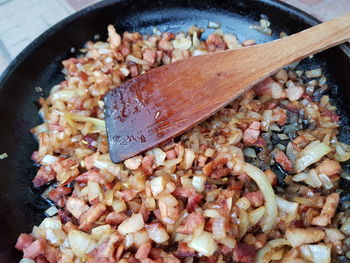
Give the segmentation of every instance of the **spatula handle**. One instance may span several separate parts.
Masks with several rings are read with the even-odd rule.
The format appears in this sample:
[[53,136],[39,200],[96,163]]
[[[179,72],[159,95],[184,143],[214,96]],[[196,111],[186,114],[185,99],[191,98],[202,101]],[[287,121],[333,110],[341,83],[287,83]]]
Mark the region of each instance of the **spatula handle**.
[[[275,68],[281,67],[285,65],[304,58],[312,54],[317,53],[342,43],[350,39],[350,13],[345,15],[321,24],[315,26],[290,36],[262,45],[267,49],[266,52],[271,52],[272,57],[269,61],[273,62],[271,66]],[[278,59],[280,61],[276,61],[274,58]]]

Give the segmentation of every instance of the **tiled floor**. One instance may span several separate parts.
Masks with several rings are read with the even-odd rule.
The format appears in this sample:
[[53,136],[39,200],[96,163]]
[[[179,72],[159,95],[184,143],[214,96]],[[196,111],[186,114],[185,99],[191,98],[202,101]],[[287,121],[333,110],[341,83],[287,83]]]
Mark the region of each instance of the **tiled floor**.
[[[17,54],[33,40],[48,28],[72,13],[100,0],[0,0],[0,74]],[[281,0],[312,14],[322,20],[327,20],[339,15],[350,11],[350,0]]]

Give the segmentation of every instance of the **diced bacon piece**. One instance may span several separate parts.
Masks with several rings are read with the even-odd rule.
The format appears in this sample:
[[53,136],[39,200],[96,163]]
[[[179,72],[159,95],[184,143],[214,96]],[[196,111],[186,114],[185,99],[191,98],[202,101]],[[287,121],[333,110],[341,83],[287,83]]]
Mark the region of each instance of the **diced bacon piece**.
[[217,168],[219,169],[215,169],[210,175],[212,178],[217,179],[224,177],[230,174],[231,173],[231,169],[227,168]]
[[268,77],[256,85],[254,88],[255,91],[258,96],[266,95],[270,95],[273,97],[271,98],[278,99],[285,98],[286,96],[286,94],[283,89],[280,83],[277,82],[270,77]]
[[273,110],[273,116],[274,120],[276,120],[279,125],[283,125],[285,124],[287,120],[287,116],[286,111],[285,109],[277,108]]
[[57,263],[61,256],[61,254],[60,250],[56,248],[51,246],[47,246],[45,252],[45,256],[48,262],[53,263]]
[[125,214],[126,213],[113,211],[109,213],[106,218],[106,223],[109,224],[114,225],[118,225],[122,222],[127,218],[127,215]]
[[263,205],[264,204],[264,200],[262,192],[259,190],[255,192],[250,192],[246,193],[245,192],[243,196],[247,198],[254,207],[259,207]]
[[71,193],[72,192],[72,188],[67,187],[63,186],[58,186],[58,187],[54,189],[49,192],[48,196],[52,201],[56,203],[60,198],[65,196]]
[[166,152],[166,159],[169,160],[175,159],[177,158],[177,154],[175,150],[176,149],[172,149],[167,151]]
[[180,258],[192,257],[196,255],[196,251],[188,246],[186,243],[181,242],[178,246],[178,250],[175,252],[175,256],[179,257]]
[[260,133],[260,122],[254,121],[253,121],[248,128],[244,131],[243,136],[243,143],[248,144],[252,144],[256,143],[259,137]]
[[139,192],[138,190],[132,189],[126,189],[122,191],[121,192],[123,200],[128,201],[132,200],[132,199],[136,198]]
[[91,252],[90,253],[90,254],[94,259],[93,263],[94,262],[115,262],[114,252],[115,250],[113,242],[107,241],[101,244],[95,249]]
[[49,262],[44,255],[40,255],[35,259],[35,263],[49,263]]
[[154,64],[155,62],[156,57],[157,55],[156,50],[148,48],[146,48],[143,52],[143,59],[151,64]]
[[39,239],[35,241],[34,241],[31,245],[23,249],[23,257],[25,258],[34,259],[40,255],[43,255],[45,252],[46,247],[47,243],[45,239]]
[[165,39],[161,39],[158,44],[158,47],[163,50],[166,51],[170,51],[174,49],[174,48],[170,41],[169,41]]
[[153,172],[153,168],[152,168],[154,157],[153,155],[149,155],[145,156],[142,160],[142,164],[141,165],[142,169],[146,175],[151,175]]
[[44,166],[41,166],[34,179],[33,180],[34,187],[40,187],[48,183],[56,178],[56,173],[52,168],[51,166],[47,166],[43,165]]
[[69,212],[65,210],[59,209],[58,214],[59,217],[62,222],[62,223],[66,223],[70,221],[71,219],[70,213]]
[[241,173],[243,174],[239,174],[239,176],[237,178],[241,181],[245,183],[247,182],[247,183],[251,181],[251,178],[245,173]]
[[78,226],[74,225],[72,222],[68,222],[64,224],[63,229],[66,233],[67,233],[72,230],[78,230]]
[[325,203],[322,209],[321,214],[317,216],[312,219],[312,224],[315,225],[321,226],[325,226],[331,223],[331,219],[332,219],[336,211],[339,201],[339,194],[337,193],[333,193],[329,195],[328,195],[326,199]]
[[86,183],[89,181],[91,181],[102,184],[105,184],[106,182],[104,178],[101,174],[99,170],[96,168],[92,168],[94,169],[89,170],[86,172],[82,174],[75,178],[76,181]]
[[304,92],[304,88],[300,86],[290,86],[292,87],[288,87],[286,91],[287,93],[287,98],[291,101],[295,101],[299,100],[302,96]]
[[287,156],[283,151],[279,151],[275,156],[275,159],[277,163],[281,165],[284,170],[288,172],[293,172],[293,167],[291,162]]
[[175,196],[188,198],[187,203],[186,210],[187,208],[188,212],[191,212],[196,208],[203,197],[201,194],[197,193],[196,192],[193,188],[187,187],[183,188],[179,187],[171,194],[174,194]]
[[184,59],[189,57],[190,54],[188,50],[186,50],[174,49],[172,52],[172,62],[173,62]]
[[326,116],[330,117],[330,118],[333,123],[337,123],[338,122],[340,118],[336,113],[325,108],[321,110],[321,116]]
[[34,241],[34,237],[32,235],[24,233],[22,233],[18,238],[16,243],[15,248],[21,251],[25,248],[29,247],[33,242]]
[[95,204],[89,208],[89,210],[82,214],[79,219],[79,224],[80,224],[79,228],[85,231],[86,231],[90,230],[94,223],[96,221],[100,218],[105,211],[106,210],[106,206],[104,204],[100,203],[96,204]]
[[130,72],[131,77],[135,77],[139,75],[139,74],[138,70],[137,65],[130,65],[128,68]]
[[[206,42],[207,45],[209,50],[213,50],[217,49],[219,50],[223,50],[227,48],[227,46],[225,42],[221,36],[217,34],[213,33],[214,34],[210,34],[207,39]],[[214,46],[214,49],[212,47],[210,46]]]
[[256,249],[254,245],[249,245],[242,243],[237,243],[236,247],[233,250],[233,257],[235,261],[247,263],[253,263],[255,258],[256,253]]
[[151,243],[149,242],[142,244],[138,249],[135,255],[135,258],[140,260],[145,259],[147,258],[150,251],[152,247]]
[[126,55],[130,54],[130,47],[123,45],[119,48],[119,50],[122,56],[128,56]]
[[95,160],[98,158],[99,154],[98,152],[97,152],[93,154],[85,157],[84,160],[86,169],[90,170],[91,169],[95,166]]
[[192,234],[195,229],[199,226],[205,223],[203,216],[201,212],[192,212],[187,216],[183,222],[175,231],[183,234]]
[[37,163],[39,163],[40,159],[39,152],[38,151],[34,151],[32,154],[31,159],[32,160],[36,162]]
[[335,174],[339,174],[341,172],[341,168],[340,164],[336,161],[328,159],[325,159],[321,164],[317,166],[316,171],[320,174],[324,174],[328,176],[331,176]]
[[89,207],[82,198],[74,197],[69,197],[66,204],[66,208],[75,218],[79,219],[79,217],[89,209]]

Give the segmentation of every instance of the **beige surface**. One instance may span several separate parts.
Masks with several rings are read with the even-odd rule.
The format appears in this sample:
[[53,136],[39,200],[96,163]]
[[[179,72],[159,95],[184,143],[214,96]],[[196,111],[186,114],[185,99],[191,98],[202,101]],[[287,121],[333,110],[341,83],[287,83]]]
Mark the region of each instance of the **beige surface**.
[[[99,0],[0,0],[0,73],[4,70],[11,60],[33,40],[48,28],[69,15]],[[281,0],[299,8],[314,15],[322,20],[327,20],[339,15],[350,11],[350,0]]]

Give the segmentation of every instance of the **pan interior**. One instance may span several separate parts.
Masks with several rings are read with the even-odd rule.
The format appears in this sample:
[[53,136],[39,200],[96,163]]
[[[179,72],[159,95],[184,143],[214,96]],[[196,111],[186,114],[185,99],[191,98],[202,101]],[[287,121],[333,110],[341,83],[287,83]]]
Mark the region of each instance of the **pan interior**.
[[[86,41],[93,40],[96,33],[103,42],[106,38],[106,28],[108,24],[114,24],[119,32],[126,31],[136,31],[146,34],[152,34],[154,26],[161,31],[186,31],[190,26],[195,25],[206,28],[204,38],[215,29],[207,29],[208,22],[220,23],[222,31],[235,33],[240,41],[247,39],[255,39],[259,44],[277,38],[281,31],[291,34],[307,27],[315,21],[303,14],[273,1],[241,1],[237,0],[207,1],[198,1],[194,0],[184,1],[129,1],[107,1],[84,10],[55,26],[30,45],[12,64],[0,80],[0,132],[2,140],[0,140],[0,151],[7,153],[9,157],[0,161],[1,180],[0,185],[0,210],[3,214],[0,218],[0,262],[17,262],[21,257],[20,253],[13,248],[18,235],[22,232],[30,232],[34,224],[39,224],[44,216],[43,211],[50,206],[40,196],[44,189],[33,189],[31,181],[35,175],[37,170],[30,158],[33,151],[37,149],[37,143],[29,131],[33,127],[41,123],[37,113],[38,109],[36,102],[40,96],[47,96],[51,87],[63,79],[61,72],[61,60],[78,54],[70,51],[73,46],[77,50],[82,47]],[[314,68],[322,67],[331,81],[330,95],[340,108],[342,125],[340,139],[350,144],[350,135],[348,114],[350,105],[343,103],[349,100],[346,90],[350,89],[350,75],[345,73],[350,70],[350,59],[341,48],[334,48],[315,56],[312,60],[307,58],[301,67]],[[274,33],[271,37],[249,28],[250,24],[257,24],[262,14],[267,16],[271,22],[271,27]],[[35,90],[36,85],[43,88],[45,94],[38,94]],[[348,195],[344,192],[341,198],[348,200]],[[350,185],[344,182],[344,189],[350,188]],[[350,167],[345,163],[345,169]]]

